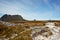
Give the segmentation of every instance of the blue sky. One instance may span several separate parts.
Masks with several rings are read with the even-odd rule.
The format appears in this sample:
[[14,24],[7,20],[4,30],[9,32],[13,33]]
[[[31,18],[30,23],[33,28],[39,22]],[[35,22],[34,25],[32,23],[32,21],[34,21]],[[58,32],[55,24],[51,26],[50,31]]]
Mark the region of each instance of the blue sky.
[[57,19],[55,20],[60,20],[60,0],[0,0],[0,17],[5,14],[18,15],[22,15],[23,17],[24,18],[30,20],[36,19],[37,20],[49,20],[49,19],[53,20]]

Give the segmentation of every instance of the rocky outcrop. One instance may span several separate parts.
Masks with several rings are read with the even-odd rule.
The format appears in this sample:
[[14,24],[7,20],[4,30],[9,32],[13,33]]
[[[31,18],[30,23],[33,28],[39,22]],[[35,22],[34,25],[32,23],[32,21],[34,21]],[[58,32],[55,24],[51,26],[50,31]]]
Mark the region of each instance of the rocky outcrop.
[[24,18],[20,15],[8,15],[7,14],[3,15],[0,19],[1,21],[12,22],[21,21],[25,21],[25,19],[22,19]]

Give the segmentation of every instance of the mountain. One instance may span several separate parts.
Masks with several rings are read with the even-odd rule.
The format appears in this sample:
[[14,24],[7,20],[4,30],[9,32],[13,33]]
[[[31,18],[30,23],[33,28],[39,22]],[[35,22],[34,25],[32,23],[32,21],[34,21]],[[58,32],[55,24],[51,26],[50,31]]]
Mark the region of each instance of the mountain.
[[8,15],[7,14],[3,15],[0,19],[1,21],[12,22],[23,21],[27,21],[24,19],[23,18],[21,15]]

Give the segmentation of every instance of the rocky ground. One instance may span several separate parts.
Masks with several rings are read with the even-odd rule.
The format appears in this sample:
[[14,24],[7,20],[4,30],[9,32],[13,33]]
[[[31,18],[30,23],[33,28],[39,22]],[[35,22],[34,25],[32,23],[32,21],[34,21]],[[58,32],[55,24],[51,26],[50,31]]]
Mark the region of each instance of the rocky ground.
[[60,40],[60,27],[55,26],[54,23],[47,23],[46,26],[38,30],[40,30],[39,33],[37,29],[37,32],[36,30],[34,34],[33,32],[33,37],[32,35],[33,40]]
[[59,26],[55,26],[55,24],[50,22],[46,23],[46,25],[44,26],[37,26],[31,27],[33,26],[29,27],[25,27],[20,25],[17,25],[13,23],[4,22],[0,21],[0,40],[60,40],[60,27]]

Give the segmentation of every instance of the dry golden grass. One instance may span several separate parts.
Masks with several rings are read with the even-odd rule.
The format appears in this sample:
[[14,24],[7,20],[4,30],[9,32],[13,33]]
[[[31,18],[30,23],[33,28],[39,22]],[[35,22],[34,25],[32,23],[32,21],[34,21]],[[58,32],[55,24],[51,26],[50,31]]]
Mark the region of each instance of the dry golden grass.
[[[13,26],[6,26],[2,24],[0,26],[0,37],[5,38],[11,38],[8,40],[29,40],[27,39],[31,40],[32,39],[29,34],[30,34],[30,31],[27,31],[20,34],[20,32],[24,31],[25,30],[23,26],[19,25]],[[14,33],[19,35],[15,37],[16,38],[11,39],[12,34],[15,34]],[[5,37],[2,36],[6,35],[5,36]],[[20,36],[21,36],[21,37],[20,38]]]
[[[40,22],[42,23],[37,22],[33,23],[35,22],[30,22],[28,23],[27,21],[28,25],[30,23],[30,25],[26,26],[17,25],[15,26],[6,26],[1,23],[0,24],[0,37],[3,37],[5,34],[5,38],[11,38],[8,40],[32,40],[32,37],[30,35],[32,30],[26,31],[25,30],[30,28],[31,25],[34,25],[32,27],[36,25],[38,26],[38,25],[42,26],[46,26],[45,25],[46,22]],[[52,34],[49,29],[45,28],[44,30],[47,32],[48,32],[49,37],[51,34],[52,36]],[[15,38],[11,39],[12,34],[15,34],[13,33],[18,34]],[[55,25],[60,27],[60,22],[55,22]],[[40,34],[43,35],[43,33]],[[24,31],[24,32],[23,33],[23,31]],[[21,34],[21,32],[22,32],[22,33]]]

